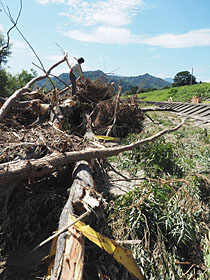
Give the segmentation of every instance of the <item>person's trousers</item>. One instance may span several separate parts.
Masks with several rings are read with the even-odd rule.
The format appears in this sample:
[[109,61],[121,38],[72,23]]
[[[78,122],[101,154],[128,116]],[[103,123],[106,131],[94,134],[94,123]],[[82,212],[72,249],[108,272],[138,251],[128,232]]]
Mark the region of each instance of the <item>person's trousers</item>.
[[71,72],[70,73],[70,78],[72,86],[72,96],[76,94],[76,79],[75,75]]

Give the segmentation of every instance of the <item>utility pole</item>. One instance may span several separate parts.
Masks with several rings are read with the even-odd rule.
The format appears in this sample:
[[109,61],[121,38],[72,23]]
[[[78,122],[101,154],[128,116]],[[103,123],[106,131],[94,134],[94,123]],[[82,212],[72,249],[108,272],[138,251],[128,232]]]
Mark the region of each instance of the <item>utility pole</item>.
[[192,81],[193,73],[193,67],[192,69],[191,77],[190,84],[191,85],[192,85]]

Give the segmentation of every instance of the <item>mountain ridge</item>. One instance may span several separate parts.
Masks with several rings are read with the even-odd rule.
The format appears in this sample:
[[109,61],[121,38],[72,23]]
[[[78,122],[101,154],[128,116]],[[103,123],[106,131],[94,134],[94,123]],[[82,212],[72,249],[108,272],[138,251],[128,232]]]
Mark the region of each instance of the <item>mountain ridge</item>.
[[[104,82],[109,83],[114,82],[117,88],[119,82],[122,88],[122,91],[130,90],[133,87],[137,87],[143,89],[154,89],[152,88],[160,89],[166,87],[170,87],[171,83],[168,82],[163,79],[156,77],[153,76],[148,73],[142,74],[144,75],[132,76],[123,76],[113,75],[107,74],[100,70],[91,71],[84,71],[84,76],[89,79],[94,80],[100,77]],[[70,83],[69,77],[69,73],[63,73],[58,76],[58,78],[55,77],[51,78],[57,88],[62,89],[66,87],[66,85],[69,85]],[[36,84],[41,87],[42,86],[46,83],[46,88],[49,90],[53,89],[50,87],[52,87],[48,80],[49,79],[45,79],[41,81]]]

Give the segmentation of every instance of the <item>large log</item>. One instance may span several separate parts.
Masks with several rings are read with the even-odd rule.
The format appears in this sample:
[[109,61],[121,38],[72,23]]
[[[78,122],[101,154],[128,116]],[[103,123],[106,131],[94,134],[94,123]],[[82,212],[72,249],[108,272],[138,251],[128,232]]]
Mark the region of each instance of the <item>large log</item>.
[[85,149],[85,150],[62,153],[56,152],[48,156],[39,159],[25,160],[21,160],[4,163],[0,165],[0,186],[4,186],[6,187],[9,182],[14,181],[19,181],[27,178],[31,179],[38,178],[51,173],[55,171],[60,167],[66,165],[70,163],[77,162],[81,160],[87,160],[100,158],[104,158],[112,156],[117,155],[122,152],[134,149],[135,148],[146,143],[150,142],[167,133],[173,132],[180,128],[183,124],[184,120],[176,126],[172,128],[163,130],[152,136],[142,140],[140,140],[131,144],[123,146],[100,149]]
[[[81,280],[83,275],[84,246],[84,240],[82,235],[76,231],[73,225],[71,228],[71,235],[68,230],[59,235],[57,242],[56,254],[51,279],[52,280],[66,279],[67,280],[74,279]],[[61,214],[59,224],[59,230],[71,224],[70,215],[79,215],[86,210],[82,200],[87,189],[94,189],[94,184],[91,173],[88,163],[83,161],[84,162],[79,162],[75,168],[73,175],[73,183],[70,189],[69,196],[67,201]]]

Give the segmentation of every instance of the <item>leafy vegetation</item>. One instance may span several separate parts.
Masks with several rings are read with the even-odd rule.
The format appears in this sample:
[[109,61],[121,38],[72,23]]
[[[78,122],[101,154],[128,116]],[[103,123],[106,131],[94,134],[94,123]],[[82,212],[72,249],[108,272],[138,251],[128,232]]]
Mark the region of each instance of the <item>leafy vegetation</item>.
[[[153,142],[144,145],[137,149],[125,153],[117,158],[111,158],[122,172],[126,168],[134,178],[140,168],[146,174],[140,183],[136,183],[134,189],[112,201],[109,206],[110,222],[115,240],[139,240],[139,244],[130,246],[134,255],[146,278],[151,280],[162,279],[166,280],[193,279],[207,280],[210,267],[210,242],[210,213],[209,209],[210,187],[209,167],[210,161],[210,128],[190,127],[190,120],[184,127],[170,135],[160,138]],[[166,125],[165,119],[168,119],[167,126],[172,124],[175,120],[170,118],[170,113],[153,113],[152,117],[158,119],[161,126]],[[143,138],[157,132],[160,128],[152,124],[145,128]],[[130,135],[126,141],[131,142],[140,136]]]
[[10,48],[11,48],[11,44],[7,44],[7,43],[4,37],[1,33],[0,31],[0,68],[3,64],[7,63],[8,59],[8,57],[9,57],[11,53]]
[[198,181],[198,177],[194,177],[195,182],[191,181],[182,182],[182,181],[148,181],[127,194],[117,199],[110,207],[110,220],[116,240],[141,240],[140,244],[131,246],[133,253],[140,267],[143,268],[146,279],[179,279],[183,276],[183,279],[200,279],[208,279],[203,270],[199,267],[190,271],[185,275],[189,267],[183,264],[188,261],[190,265],[203,263],[206,255],[204,247],[198,245],[205,241],[205,235],[208,231],[206,224],[209,217],[207,206],[203,204],[202,198],[200,194],[199,184],[194,183]]
[[190,85],[178,87],[174,87],[167,89],[158,90],[139,94],[138,95],[139,98],[146,101],[167,101],[171,96],[174,102],[185,102],[189,101],[192,97],[193,96],[198,96],[205,100],[210,98],[210,84],[208,83],[205,83],[201,84],[197,84],[189,86]]
[[2,34],[0,32],[0,96],[3,97],[7,97],[11,95],[18,89],[24,86],[33,78],[37,76],[37,72],[32,69],[30,74],[27,70],[23,70],[19,73],[15,75],[13,75],[5,70],[1,65],[6,64],[11,53],[10,49],[11,45],[7,43]]
[[33,78],[37,76],[37,72],[32,69],[31,68],[31,73],[25,70],[22,70],[21,73],[19,73],[15,75],[13,75],[5,70],[6,69],[0,69],[0,88],[1,96],[3,97],[7,97],[11,95],[17,90],[24,86]]
[[174,78],[174,81],[173,86],[178,86],[191,85],[196,84],[196,79],[194,75],[190,74],[190,72],[188,71],[182,71],[178,73],[177,73]]

